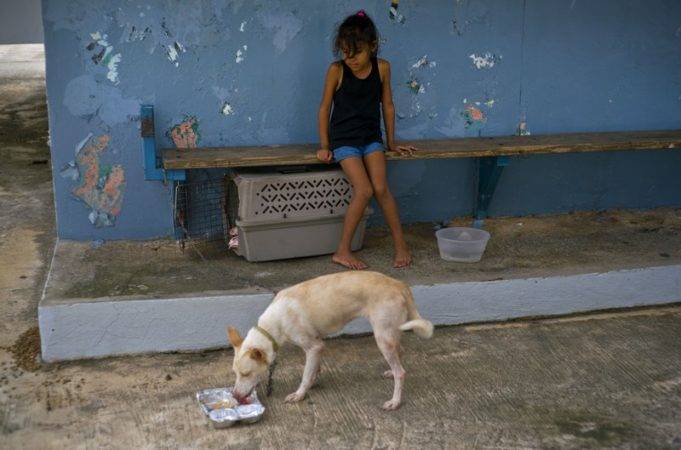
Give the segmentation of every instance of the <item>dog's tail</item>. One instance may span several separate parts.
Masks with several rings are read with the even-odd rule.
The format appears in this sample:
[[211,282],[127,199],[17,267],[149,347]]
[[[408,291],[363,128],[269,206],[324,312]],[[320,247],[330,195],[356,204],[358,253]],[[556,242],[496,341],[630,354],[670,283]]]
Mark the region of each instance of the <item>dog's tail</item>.
[[403,331],[412,330],[421,338],[427,339],[432,337],[434,328],[431,322],[421,317],[415,305],[412,293],[409,287],[405,285],[405,297],[408,316],[408,321],[399,326],[399,329]]

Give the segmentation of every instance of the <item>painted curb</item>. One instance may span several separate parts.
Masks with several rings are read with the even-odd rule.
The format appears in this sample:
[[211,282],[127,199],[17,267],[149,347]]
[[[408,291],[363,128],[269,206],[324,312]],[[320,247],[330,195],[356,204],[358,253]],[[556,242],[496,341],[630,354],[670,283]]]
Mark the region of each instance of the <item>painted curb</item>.
[[[160,299],[104,301],[38,307],[43,360],[54,361],[139,353],[198,350],[228,346],[224,327],[229,324],[245,331],[252,326],[274,296],[270,293],[238,294]],[[429,286],[417,285],[412,287],[420,313],[438,326],[485,321],[494,321],[531,316],[547,316],[606,309],[673,303],[681,301],[681,265],[674,265],[578,275],[476,282],[443,283]],[[341,334],[353,334],[371,332],[367,320],[360,319],[348,325]]]

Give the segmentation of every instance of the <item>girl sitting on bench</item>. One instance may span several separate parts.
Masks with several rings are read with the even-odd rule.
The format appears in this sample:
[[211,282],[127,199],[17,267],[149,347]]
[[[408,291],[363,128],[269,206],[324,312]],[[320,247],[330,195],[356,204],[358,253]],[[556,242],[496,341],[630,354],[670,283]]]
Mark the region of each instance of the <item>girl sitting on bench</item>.
[[[334,54],[343,56],[341,60],[332,63],[327,71],[323,95],[319,112],[320,148],[317,152],[317,159],[326,162],[338,161],[353,187],[353,196],[345,217],[342,235],[337,251],[332,257],[333,261],[351,269],[364,269],[368,266],[351,252],[351,242],[355,231],[372,196],[376,197],[391,231],[395,247],[394,267],[405,267],[411,264],[412,257],[403,235],[396,203],[387,186],[385,149],[403,154],[412,154],[415,148],[396,145],[394,138],[394,121],[395,115],[390,84],[390,64],[385,60],[377,58],[379,44],[377,31],[373,21],[361,10],[344,20],[337,31],[334,43]],[[380,110],[382,105],[387,140],[384,147],[380,126]]]

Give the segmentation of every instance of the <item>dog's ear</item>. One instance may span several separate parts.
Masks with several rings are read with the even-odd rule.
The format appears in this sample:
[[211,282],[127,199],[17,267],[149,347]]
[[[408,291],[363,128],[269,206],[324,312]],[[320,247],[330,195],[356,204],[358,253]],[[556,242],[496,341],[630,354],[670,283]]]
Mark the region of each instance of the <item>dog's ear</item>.
[[264,352],[261,349],[257,348],[253,348],[248,351],[248,356],[257,362],[262,363],[266,363],[266,356]]
[[242,345],[243,341],[243,339],[236,328],[230,326],[229,328],[228,326],[228,334],[229,340],[232,345],[235,349],[237,349]]

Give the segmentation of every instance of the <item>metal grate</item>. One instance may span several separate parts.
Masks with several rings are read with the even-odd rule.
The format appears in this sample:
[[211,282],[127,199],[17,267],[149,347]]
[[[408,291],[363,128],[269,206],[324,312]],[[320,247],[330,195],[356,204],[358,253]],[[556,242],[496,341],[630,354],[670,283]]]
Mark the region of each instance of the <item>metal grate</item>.
[[174,219],[177,236],[180,241],[195,239],[206,240],[222,240],[225,235],[223,222],[224,218],[223,207],[225,196],[225,188],[223,178],[183,183],[178,183],[175,188]]

